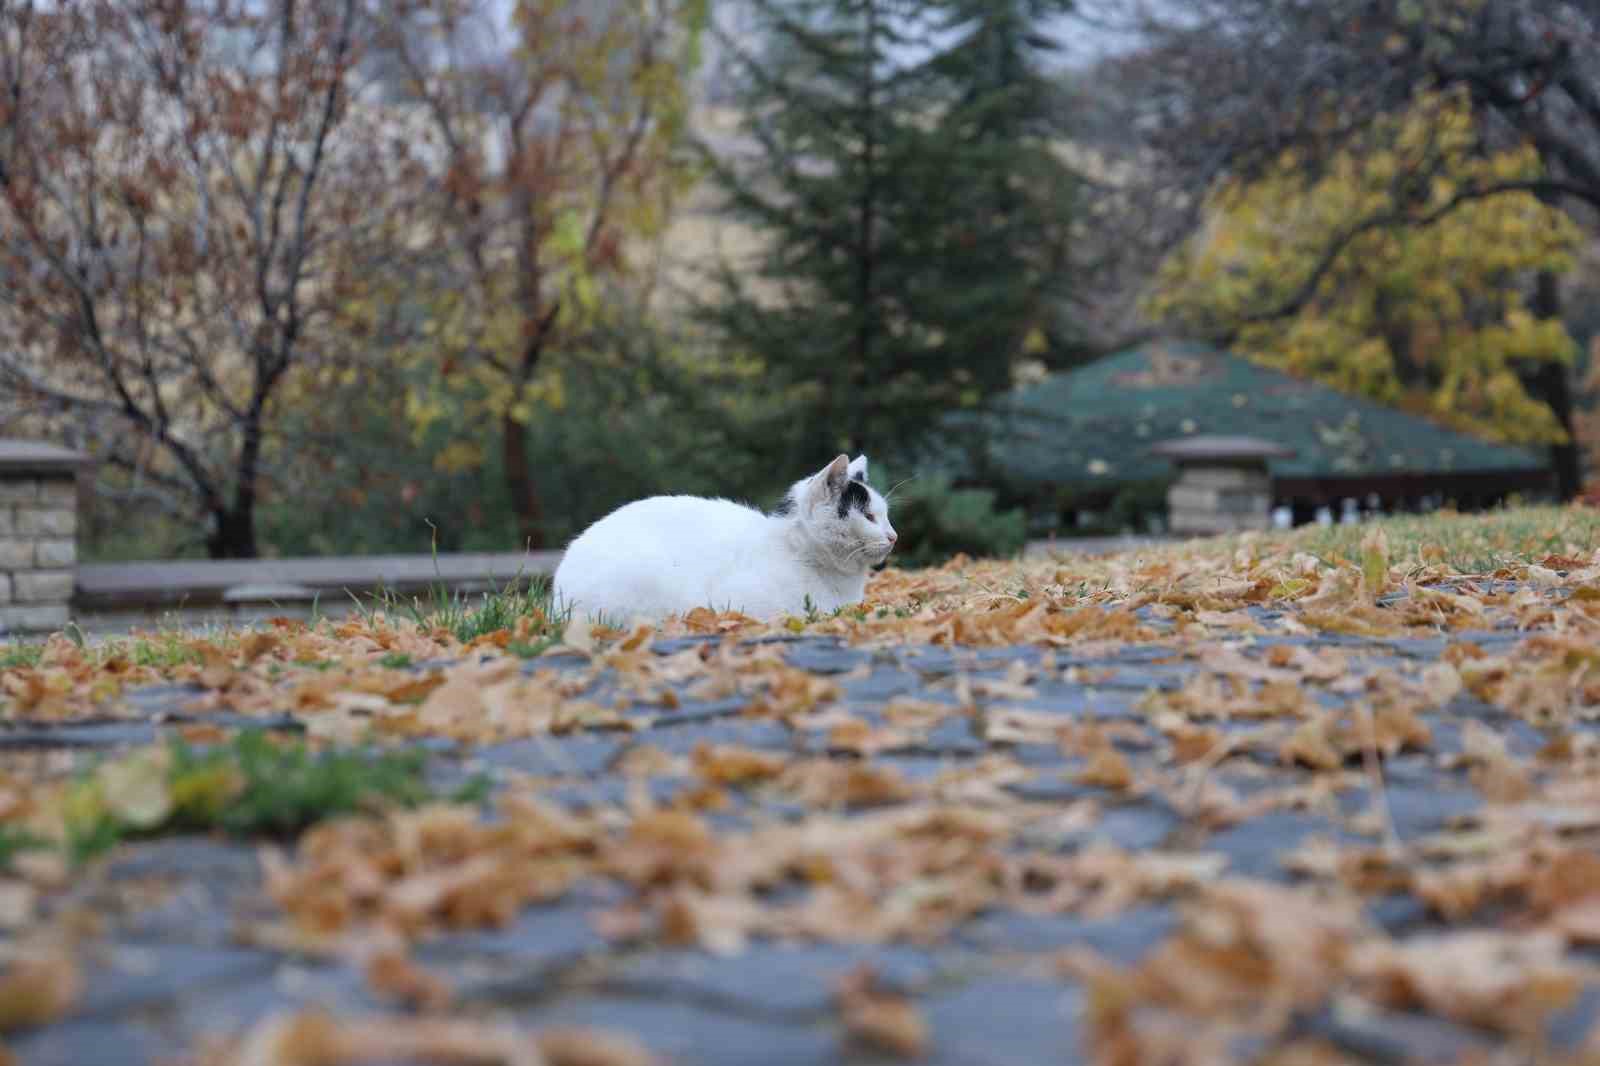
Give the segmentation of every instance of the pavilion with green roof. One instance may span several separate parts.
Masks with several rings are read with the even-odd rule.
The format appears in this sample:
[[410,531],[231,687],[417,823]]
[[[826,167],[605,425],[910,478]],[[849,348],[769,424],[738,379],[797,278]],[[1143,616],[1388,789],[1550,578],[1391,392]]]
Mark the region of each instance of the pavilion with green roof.
[[950,415],[947,435],[932,460],[959,481],[986,481],[1035,512],[1104,509],[1120,495],[1144,486],[1144,500],[1160,500],[1159,489],[1175,475],[1170,462],[1149,450],[1158,444],[1200,434],[1255,437],[1289,449],[1293,456],[1269,461],[1274,503],[1293,506],[1297,521],[1308,521],[1319,507],[1378,497],[1387,511],[1411,509],[1426,498],[1471,509],[1493,504],[1514,493],[1537,497],[1552,491],[1552,477],[1545,457],[1526,449],[1488,442],[1419,417],[1276,371],[1202,344],[1158,340],[1011,390],[983,412]]

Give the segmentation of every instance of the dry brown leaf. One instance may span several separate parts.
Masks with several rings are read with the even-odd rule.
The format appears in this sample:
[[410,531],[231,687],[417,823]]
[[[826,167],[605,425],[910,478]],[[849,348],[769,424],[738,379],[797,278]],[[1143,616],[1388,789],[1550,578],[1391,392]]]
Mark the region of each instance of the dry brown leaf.
[[695,772],[707,782],[718,785],[739,787],[773,779],[783,771],[786,761],[784,757],[759,750],[731,745],[711,745],[701,741],[693,750],[691,758]]
[[1563,958],[1564,941],[1558,934],[1484,930],[1415,937],[1402,944],[1377,940],[1355,948],[1348,968],[1377,1002],[1399,1009],[1425,1009],[1451,1019],[1513,1033],[1530,1034],[1541,1031],[1550,1016],[1571,1004],[1583,986],[1578,970]]
[[919,1059],[927,1054],[931,1042],[928,1025],[917,1007],[903,995],[881,987],[874,971],[864,965],[846,974],[839,980],[836,995],[844,1027],[849,1037],[870,1049],[904,1059]]
[[590,1028],[560,1027],[541,1030],[536,1037],[536,1044],[547,1066],[657,1066],[659,1060],[632,1037]]
[[236,1045],[218,1057],[217,1066],[356,1066],[396,1060],[474,1066],[547,1066],[534,1039],[510,1028],[476,1021],[437,1018],[371,1017],[338,1017],[316,1010],[268,1017],[255,1025]]
[[1302,723],[1280,747],[1279,756],[1284,763],[1296,763],[1318,770],[1336,770],[1344,765],[1344,756],[1330,743],[1325,722],[1314,720]]
[[856,760],[807,759],[790,764],[779,779],[779,785],[807,803],[819,807],[869,807],[895,803],[913,797],[914,791],[897,768]]
[[0,1035],[16,1029],[46,1025],[62,1017],[78,999],[83,987],[77,964],[67,955],[53,954],[16,958],[0,974]]
[[1087,766],[1075,776],[1075,781],[1080,784],[1120,791],[1131,787],[1134,780],[1132,770],[1125,756],[1112,747],[1107,746],[1094,755]]
[[365,977],[368,984],[378,996],[395,1001],[412,1008],[430,1012],[441,1010],[449,1005],[453,994],[447,982],[418,965],[409,955],[397,949],[376,952],[366,963]]

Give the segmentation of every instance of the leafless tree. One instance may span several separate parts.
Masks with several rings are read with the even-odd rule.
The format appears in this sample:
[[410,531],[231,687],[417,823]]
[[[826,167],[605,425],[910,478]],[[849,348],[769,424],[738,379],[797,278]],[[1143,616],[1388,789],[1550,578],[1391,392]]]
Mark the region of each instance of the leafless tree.
[[361,270],[351,254],[365,228],[380,224],[382,120],[363,103],[360,63],[368,13],[361,1],[0,0],[0,309],[0,389],[35,412],[57,412],[109,467],[131,472],[184,513],[205,520],[210,555],[243,558],[257,554],[254,517],[273,451],[284,395],[351,351],[327,326],[333,311],[358,292]]

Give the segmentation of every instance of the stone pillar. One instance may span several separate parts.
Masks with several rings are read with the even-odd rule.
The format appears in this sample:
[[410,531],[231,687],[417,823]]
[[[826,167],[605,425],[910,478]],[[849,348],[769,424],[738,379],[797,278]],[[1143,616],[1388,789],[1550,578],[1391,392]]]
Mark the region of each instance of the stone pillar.
[[1179,477],[1167,491],[1169,529],[1178,535],[1201,535],[1271,529],[1272,485],[1268,460],[1293,456],[1294,450],[1252,437],[1197,436],[1166,442],[1151,448],[1151,453],[1172,459],[1179,468]]
[[35,441],[0,440],[0,635],[57,630],[66,624],[77,578],[78,479],[88,466],[88,457],[62,447]]

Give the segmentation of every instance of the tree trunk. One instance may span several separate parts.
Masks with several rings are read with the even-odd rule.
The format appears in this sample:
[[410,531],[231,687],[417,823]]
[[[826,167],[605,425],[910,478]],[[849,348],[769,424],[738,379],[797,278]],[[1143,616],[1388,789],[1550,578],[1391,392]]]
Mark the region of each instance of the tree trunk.
[[528,460],[528,437],[526,425],[507,412],[502,418],[503,464],[507,490],[517,522],[519,541],[522,547],[536,549],[545,547],[544,516],[537,489],[534,484]]
[[244,559],[255,558],[259,555],[254,524],[254,496],[238,502],[232,507],[219,509],[213,512],[215,527],[207,541],[208,554],[214,559]]
[[223,506],[218,498],[213,504],[215,527],[208,542],[208,549],[212,558],[255,558],[259,555],[254,524],[262,442],[261,427],[265,390],[258,390],[256,400],[249,411],[244,424],[243,441],[238,460],[237,481],[231,505]]
[[[1575,498],[1582,490],[1581,460],[1573,417],[1574,409],[1569,368],[1557,362],[1544,362],[1538,367],[1531,382],[1534,394],[1549,406],[1567,435],[1567,442],[1551,446],[1550,457],[1560,499],[1566,501]],[[1562,315],[1558,277],[1551,270],[1538,273],[1530,309],[1536,317],[1543,319],[1558,319]]]

